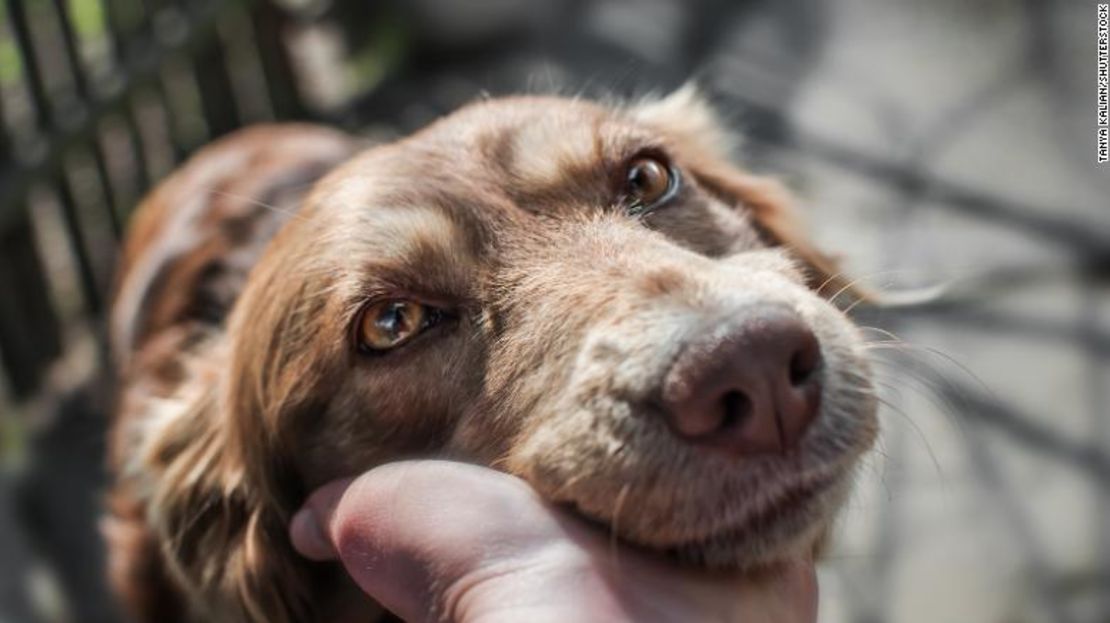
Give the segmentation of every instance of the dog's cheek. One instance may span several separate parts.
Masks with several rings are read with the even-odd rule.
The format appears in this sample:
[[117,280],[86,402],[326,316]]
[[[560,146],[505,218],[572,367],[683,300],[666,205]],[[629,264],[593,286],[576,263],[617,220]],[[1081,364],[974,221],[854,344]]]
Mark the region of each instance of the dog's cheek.
[[449,339],[440,344],[427,344],[428,350],[397,361],[359,362],[347,371],[347,379],[331,394],[326,408],[306,415],[297,431],[300,469],[310,487],[335,478],[356,474],[386,462],[406,457],[452,454],[451,437],[468,410],[478,401],[484,365],[481,351]]
[[[518,449],[523,440],[547,418],[547,413],[557,413],[560,394],[556,388],[565,387],[565,379],[561,373],[563,358],[555,347],[531,349],[522,347],[510,341],[498,352],[493,353],[489,361],[489,369],[470,399],[460,405],[462,410],[453,427],[451,436],[445,447],[445,453],[505,470],[507,457]],[[549,354],[546,358],[541,355],[545,351]]]

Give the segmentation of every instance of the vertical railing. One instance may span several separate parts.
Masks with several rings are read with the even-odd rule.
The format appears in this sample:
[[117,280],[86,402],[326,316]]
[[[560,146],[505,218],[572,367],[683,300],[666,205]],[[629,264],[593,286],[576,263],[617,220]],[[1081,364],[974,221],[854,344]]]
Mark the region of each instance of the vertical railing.
[[[234,11],[248,29],[265,87],[268,107],[278,119],[306,117],[283,36],[286,14],[268,0],[80,0],[4,0],[3,15],[17,67],[4,68],[9,84],[0,83],[0,241],[0,357],[17,399],[34,392],[47,365],[59,354],[73,319],[59,317],[57,297],[77,295],[75,304],[60,307],[79,309],[79,321],[97,329],[105,308],[117,244],[125,221],[138,198],[164,170],[152,170],[153,153],[169,153],[172,166],[201,144],[257,119],[245,117],[237,97],[237,78],[220,25]],[[101,18],[98,45],[107,52],[93,64],[85,53],[89,25],[80,23],[74,7],[92,11]],[[53,205],[64,248],[41,248],[43,221],[37,211]],[[76,293],[59,294],[51,278],[61,258],[68,258]],[[18,113],[7,103],[25,103]]]
[[[35,387],[42,372],[51,359],[59,353],[60,331],[46,292],[46,275],[34,244],[30,217],[24,204],[15,209],[0,236],[4,243],[0,248],[0,263],[5,267],[0,282],[0,291],[5,293],[0,314],[0,350],[13,392],[19,397],[29,394]],[[17,52],[22,81],[33,107],[33,121],[38,133],[48,132],[53,122],[53,115],[36,54],[25,5],[17,0],[7,0],[5,6],[7,19]],[[87,294],[95,294],[89,265],[75,226],[67,226],[70,243],[78,254],[80,275]],[[5,182],[14,183],[16,164],[11,143],[5,138],[4,165],[6,169]]]

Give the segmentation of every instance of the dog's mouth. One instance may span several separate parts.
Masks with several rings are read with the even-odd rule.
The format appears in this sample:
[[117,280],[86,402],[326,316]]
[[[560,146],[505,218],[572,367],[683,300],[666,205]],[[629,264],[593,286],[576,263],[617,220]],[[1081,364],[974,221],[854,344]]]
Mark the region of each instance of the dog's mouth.
[[[567,500],[569,507],[578,515],[635,546],[658,553],[685,565],[709,568],[752,569],[810,549],[824,532],[847,490],[848,476],[844,469],[829,469],[813,474],[791,474],[782,476],[778,483],[764,482],[762,488],[776,492],[755,505],[749,500],[736,500],[738,510],[723,514],[736,516],[724,521],[718,519],[705,526],[678,525],[677,513],[669,517],[655,517],[656,530],[649,534],[639,533],[635,525],[640,519],[634,502],[615,501],[612,516],[601,517],[571,500]],[[636,492],[626,492],[628,498],[636,498]]]
[[715,527],[703,536],[687,539],[661,549],[665,554],[687,564],[711,567],[756,567],[788,553],[801,553],[806,547],[811,548],[824,531],[831,519],[831,510],[839,506],[839,501],[846,489],[845,478],[842,474],[832,474],[785,485],[775,497],[744,515],[736,521]]

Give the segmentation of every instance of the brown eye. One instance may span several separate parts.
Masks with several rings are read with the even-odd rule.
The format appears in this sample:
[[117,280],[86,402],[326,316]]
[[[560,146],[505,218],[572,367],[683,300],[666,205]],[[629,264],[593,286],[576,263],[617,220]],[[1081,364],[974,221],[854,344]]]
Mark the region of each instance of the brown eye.
[[651,157],[638,157],[631,162],[626,177],[626,191],[633,203],[632,208],[634,212],[644,212],[655,207],[670,196],[676,188],[675,180],[670,168],[658,159]]
[[436,322],[440,316],[437,310],[413,301],[403,300],[388,300],[369,305],[362,311],[357,327],[359,347],[374,351],[386,351],[402,345]]

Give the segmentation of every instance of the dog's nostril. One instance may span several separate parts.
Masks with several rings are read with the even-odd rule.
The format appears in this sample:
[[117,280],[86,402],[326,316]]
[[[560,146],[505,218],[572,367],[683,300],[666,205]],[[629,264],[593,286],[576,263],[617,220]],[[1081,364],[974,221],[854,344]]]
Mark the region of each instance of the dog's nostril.
[[820,364],[821,360],[820,347],[814,338],[806,342],[793,354],[789,362],[789,375],[790,383],[796,387],[807,384],[812,379]]
[[729,391],[723,395],[721,401],[723,408],[723,417],[719,427],[721,431],[740,427],[751,416],[752,406],[751,401],[744,393],[737,391]]

